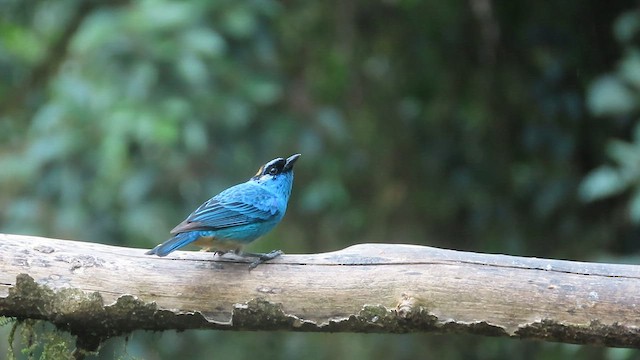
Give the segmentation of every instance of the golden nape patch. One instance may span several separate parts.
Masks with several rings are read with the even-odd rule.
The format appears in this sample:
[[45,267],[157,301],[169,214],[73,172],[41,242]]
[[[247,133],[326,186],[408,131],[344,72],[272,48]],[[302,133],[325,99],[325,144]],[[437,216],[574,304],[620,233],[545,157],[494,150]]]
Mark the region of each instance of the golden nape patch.
[[262,176],[262,174],[264,170],[264,165],[260,167],[257,172],[254,176],[255,177],[259,177],[261,174]]

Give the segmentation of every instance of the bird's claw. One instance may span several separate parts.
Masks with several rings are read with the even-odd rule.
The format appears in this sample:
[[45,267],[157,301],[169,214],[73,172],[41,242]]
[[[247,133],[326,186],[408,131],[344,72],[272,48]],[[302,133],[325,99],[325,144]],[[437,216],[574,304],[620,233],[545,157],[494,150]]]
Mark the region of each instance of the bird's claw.
[[273,259],[279,257],[279,256],[284,254],[284,252],[280,250],[274,250],[268,253],[252,254],[245,254],[245,255],[253,257],[257,257],[257,259],[251,263],[249,267],[249,271],[253,270],[255,268],[259,265],[265,262]]

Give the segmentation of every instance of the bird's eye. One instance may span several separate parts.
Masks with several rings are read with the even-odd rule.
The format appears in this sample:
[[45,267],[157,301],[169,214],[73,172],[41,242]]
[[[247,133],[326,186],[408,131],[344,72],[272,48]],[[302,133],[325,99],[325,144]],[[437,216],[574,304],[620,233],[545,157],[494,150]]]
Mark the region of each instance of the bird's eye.
[[269,169],[269,174],[272,175],[277,175],[278,173],[278,169],[274,167],[273,167]]

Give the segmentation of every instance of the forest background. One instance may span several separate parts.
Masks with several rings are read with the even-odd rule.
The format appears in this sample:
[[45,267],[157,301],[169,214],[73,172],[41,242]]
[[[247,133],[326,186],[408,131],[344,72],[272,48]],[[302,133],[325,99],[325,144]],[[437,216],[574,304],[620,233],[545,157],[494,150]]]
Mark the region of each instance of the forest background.
[[[103,243],[148,249],[167,238],[169,230],[204,200],[233,184],[247,180],[267,160],[300,152],[293,192],[284,223],[248,250],[282,249],[286,253],[326,252],[365,242],[409,243],[463,250],[588,261],[640,263],[640,46],[640,16],[636,1],[438,1],[430,0],[344,1],[78,1],[0,0],[0,231]],[[157,333],[140,332],[107,342],[97,358],[210,358],[254,359],[257,350],[265,358],[294,359],[406,359],[427,358],[468,359],[601,359],[638,359],[637,351],[464,335],[407,334],[403,335],[189,331]],[[6,340],[10,326],[3,326],[0,335]],[[5,353],[8,343],[0,340],[0,350]]]

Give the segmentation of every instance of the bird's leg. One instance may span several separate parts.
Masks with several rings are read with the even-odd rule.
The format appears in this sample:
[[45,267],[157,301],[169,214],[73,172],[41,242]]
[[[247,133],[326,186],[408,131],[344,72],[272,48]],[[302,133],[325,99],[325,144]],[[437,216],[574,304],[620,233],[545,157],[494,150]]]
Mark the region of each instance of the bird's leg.
[[[200,249],[200,252],[212,252],[214,256],[218,256],[220,257],[230,251],[217,250],[213,249],[210,247],[204,247]],[[232,250],[231,252],[233,252]]]
[[273,259],[279,257],[279,256],[284,254],[285,253],[280,250],[274,250],[268,253],[242,253],[242,256],[247,257],[253,257],[258,258],[252,262],[249,267],[249,271],[255,268],[259,265],[265,262]]

